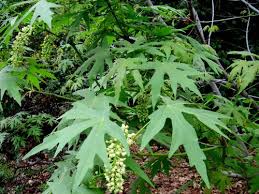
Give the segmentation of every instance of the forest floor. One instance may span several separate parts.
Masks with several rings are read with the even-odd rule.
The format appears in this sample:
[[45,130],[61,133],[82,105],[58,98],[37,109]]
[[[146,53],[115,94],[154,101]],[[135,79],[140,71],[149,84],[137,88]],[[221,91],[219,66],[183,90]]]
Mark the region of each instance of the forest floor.
[[[44,190],[46,186],[45,182],[49,179],[54,168],[54,160],[49,158],[47,155],[41,154],[41,155],[33,158],[29,160],[17,163],[16,161],[8,161],[8,166],[14,170],[14,178],[11,179],[4,185],[6,194],[40,194]],[[195,170],[188,165],[188,162],[183,159],[172,159],[171,161],[173,165],[172,166],[169,172],[169,176],[162,173],[158,173],[153,179],[153,180],[157,188],[151,188],[152,194],[180,194],[178,193],[187,194],[210,193],[216,194],[221,193],[217,189],[213,189],[212,192],[206,192],[203,187],[202,189],[200,177]],[[245,181],[240,179],[233,179],[231,187],[229,187],[225,193],[232,194],[243,194],[248,193]],[[125,188],[123,193],[130,193],[130,184],[137,178],[133,176],[129,176],[124,186]]]

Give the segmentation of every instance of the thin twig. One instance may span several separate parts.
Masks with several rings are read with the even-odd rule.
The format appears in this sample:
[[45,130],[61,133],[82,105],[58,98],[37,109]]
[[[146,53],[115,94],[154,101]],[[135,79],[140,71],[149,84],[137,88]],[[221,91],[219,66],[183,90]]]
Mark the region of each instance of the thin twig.
[[248,2],[244,0],[239,0],[242,2],[247,5],[247,6],[258,14],[259,14],[259,10]]
[[[250,21],[250,17],[248,17],[248,19],[246,29],[246,44],[247,50],[250,54],[251,53],[249,45],[249,31]],[[254,61],[254,57],[252,55],[250,56],[253,61]],[[248,10],[250,14],[250,10],[248,8]]]
[[129,36],[122,23],[118,18],[116,15],[114,10],[109,0],[105,0],[107,4],[109,9],[110,9],[111,13],[117,24],[123,35],[122,38],[130,42],[130,43],[134,43],[135,41],[129,37]]
[[[74,42],[70,39],[66,42],[68,42],[68,45],[69,43],[74,50],[82,62],[84,62],[85,61],[82,55],[77,48]],[[47,29],[45,29],[45,31],[53,35],[62,40],[63,38],[63,36],[59,35],[58,35]]]
[[26,87],[25,89],[29,90],[29,92],[43,94],[49,96],[53,96],[57,98],[64,99],[62,100],[67,100],[72,102],[76,101],[76,99],[67,97],[52,93],[48,92],[41,91],[35,90],[31,90],[31,89]]
[[149,123],[148,121],[142,128],[138,130],[138,132],[134,135],[132,139],[135,141],[136,141],[141,134],[145,129],[146,127]]
[[[153,11],[152,7],[154,6],[151,0],[148,0],[146,1],[148,5],[152,10],[154,14],[158,14],[154,11]],[[158,16],[159,21],[164,25],[166,26],[167,25],[161,16]]]
[[211,41],[212,30],[214,23],[215,11],[214,4],[214,0],[211,0],[212,7],[212,11],[211,26],[209,31],[208,40],[208,45],[210,45]]
[[[252,15],[242,16],[238,16],[227,18],[220,19],[216,20],[214,20],[214,23],[219,22],[229,21],[232,20],[245,18],[250,17],[254,17],[259,16],[259,15],[254,15],[250,14]],[[199,21],[202,23],[206,23],[204,24],[209,23],[210,23],[213,21]]]
[[227,177],[238,178],[243,179],[245,178],[241,175],[230,171],[221,171],[223,174],[229,176]]
[[82,62],[84,62],[85,61],[82,55],[77,48],[74,42],[70,40],[68,40],[68,42],[74,50]]
[[249,95],[248,94],[249,98],[253,98],[257,100],[259,100],[259,96]]
[[197,30],[199,34],[199,36],[204,44],[206,44],[205,36],[204,35],[202,26],[198,15],[195,9],[192,4],[192,0],[188,0],[187,3],[188,7],[190,11],[191,17],[193,20],[194,22],[195,20]]
[[[146,156],[157,157],[161,157],[165,156],[163,157],[168,157],[169,153],[147,153],[139,152],[135,155],[140,156]],[[207,152],[205,151],[210,151],[216,149],[221,148],[223,147],[219,145],[217,146],[211,147],[202,149],[202,151]],[[188,154],[185,152],[181,152],[183,153],[176,153],[172,155],[174,156],[185,156]]]

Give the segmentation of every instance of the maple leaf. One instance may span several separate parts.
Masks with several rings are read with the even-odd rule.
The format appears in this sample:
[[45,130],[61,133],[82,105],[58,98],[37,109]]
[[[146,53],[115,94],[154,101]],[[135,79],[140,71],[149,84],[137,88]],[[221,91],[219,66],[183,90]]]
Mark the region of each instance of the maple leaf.
[[49,2],[45,0],[41,0],[37,2],[31,9],[34,9],[34,12],[31,20],[31,24],[33,24],[38,17],[44,21],[49,27],[50,29],[51,27],[51,22],[53,13],[54,14],[52,10],[51,12],[51,8],[54,8],[59,7],[61,6],[54,3]]
[[184,114],[188,114],[193,116],[201,122],[207,127],[212,129],[221,135],[227,138],[221,131],[219,128],[219,126],[228,130],[229,130],[222,121],[218,119],[225,118],[229,118],[226,116],[218,113],[196,108],[186,107],[187,102],[179,101],[180,100],[173,101],[167,97],[163,97],[164,105],[159,106],[157,110],[152,113],[149,117],[150,121],[144,134],[142,139],[141,146],[141,150],[161,131],[165,124],[167,118],[171,119],[173,132],[172,137],[171,146],[170,144],[169,158],[173,155],[180,145],[183,145],[187,154],[191,166],[195,166],[195,167],[208,187],[209,185],[206,168],[204,161],[206,157],[200,147],[198,142],[198,138],[195,130],[191,123],[190,123],[185,119]]
[[259,60],[252,61],[240,60],[235,60],[233,64],[231,64],[232,70],[230,73],[230,80],[238,79],[237,80],[237,81],[239,88],[239,92],[241,92],[251,83],[256,79],[256,76],[259,72]]
[[1,70],[0,71],[0,100],[2,100],[5,93],[7,91],[9,96],[13,98],[20,106],[21,104],[21,95],[19,91],[21,90],[21,89],[17,83],[17,79],[14,75],[13,77],[9,71],[9,67],[6,67]]
[[52,149],[57,146],[55,157],[65,146],[65,145],[70,143],[83,132],[87,133],[88,135],[81,145],[77,153],[76,158],[78,159],[78,163],[74,183],[75,188],[80,185],[81,182],[86,174],[94,165],[94,160],[97,155],[102,160],[105,165],[109,166],[109,161],[106,150],[105,138],[106,134],[120,141],[129,154],[128,144],[123,132],[119,126],[114,122],[110,120],[110,114],[109,98],[104,96],[95,96],[92,92],[88,91],[88,93],[85,99],[78,101],[73,104],[73,108],[61,116],[62,119],[59,126],[66,126],[61,128],[61,129],[51,134],[44,139],[43,143],[37,146],[24,156],[24,160],[25,159],[43,150],[48,149]]
[[131,67],[133,68],[137,68],[143,70],[152,69],[156,70],[152,77],[150,81],[151,86],[152,102],[153,107],[155,106],[159,98],[161,91],[161,89],[164,83],[164,75],[168,75],[172,90],[176,97],[178,85],[180,85],[184,90],[188,89],[196,94],[201,97],[201,94],[195,84],[195,78],[193,77],[200,77],[204,76],[204,73],[198,71],[187,64],[176,62],[174,62],[172,58],[171,62],[170,60],[161,62],[162,61],[148,62],[144,63],[140,65],[134,66]]
[[201,44],[193,38],[186,36],[185,37],[190,43],[193,47],[193,64],[196,65],[200,66],[204,71],[205,69],[205,63],[203,62],[206,62],[209,67],[217,74],[223,73],[222,72],[222,70],[217,63],[218,57],[215,50],[211,47],[208,45]]
[[5,132],[0,132],[0,149],[2,145],[2,144],[6,138],[6,136],[9,134]]
[[[121,89],[123,85],[123,82],[127,74],[127,70],[132,68],[134,65],[142,63],[146,61],[144,58],[118,58],[120,59],[116,59],[113,65],[106,76],[102,84],[102,85],[106,85],[108,80],[114,77],[115,97],[116,101],[117,99],[118,101],[121,90]],[[131,70],[131,72],[136,82],[142,90],[144,89],[143,82],[141,75],[139,71],[135,69],[136,70]]]
[[89,68],[89,66],[92,66],[90,72],[89,70],[88,77],[90,82],[94,79],[95,79],[99,72],[99,74],[101,74],[103,73],[105,64],[108,64],[110,67],[112,63],[113,62],[111,62],[109,49],[106,47],[95,47],[97,48],[93,49],[86,54],[86,56],[88,59],[76,70],[75,74],[79,74],[80,75],[84,74]]
[[138,37],[134,43],[132,44],[127,41],[121,41],[116,43],[117,46],[122,46],[118,48],[113,48],[113,51],[120,53],[126,52],[128,54],[135,52],[143,52],[151,55],[163,57],[165,56],[163,52],[161,52],[159,47],[156,46],[161,46],[161,42],[146,42],[145,38],[143,37]]

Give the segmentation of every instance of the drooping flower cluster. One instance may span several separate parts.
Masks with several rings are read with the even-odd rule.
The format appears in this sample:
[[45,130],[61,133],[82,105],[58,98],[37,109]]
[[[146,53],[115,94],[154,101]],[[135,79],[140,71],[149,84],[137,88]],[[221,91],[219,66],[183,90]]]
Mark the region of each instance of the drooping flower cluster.
[[[119,193],[123,191],[123,185],[124,181],[123,176],[124,175],[126,171],[126,167],[124,163],[124,162],[126,158],[126,152],[124,148],[120,142],[116,139],[112,139],[105,142],[108,144],[107,150],[108,154],[109,161],[110,159],[111,167],[109,168],[105,168],[105,178],[107,182],[107,187],[110,193]],[[124,124],[121,127],[127,139],[128,144],[130,145],[134,142],[132,138],[136,135],[134,133],[130,134],[128,132],[128,126]]]
[[28,45],[30,38],[30,37],[32,33],[32,27],[30,26],[25,26],[27,27],[23,27],[22,29],[15,38],[15,39],[12,46],[11,56],[10,61],[13,66],[19,66],[21,65],[23,61],[23,57],[26,50],[26,46]]
[[55,64],[58,66],[58,69],[63,71],[64,73],[66,70],[67,69],[63,69],[63,64],[62,66],[61,61],[64,55],[64,51],[62,47],[59,47],[57,50],[56,59],[54,63]]
[[43,43],[41,45],[42,48],[41,53],[41,57],[43,61],[47,62],[49,59],[51,55],[53,48],[53,43],[55,39],[55,37],[50,35],[47,35],[44,39]]

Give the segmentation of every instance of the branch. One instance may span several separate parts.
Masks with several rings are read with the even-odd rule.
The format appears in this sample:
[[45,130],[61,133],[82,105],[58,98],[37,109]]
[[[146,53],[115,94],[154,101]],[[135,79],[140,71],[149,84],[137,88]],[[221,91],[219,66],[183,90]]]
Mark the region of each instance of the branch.
[[37,93],[42,94],[48,96],[54,96],[54,97],[69,101],[73,102],[77,100],[76,99],[63,96],[53,93],[47,92],[42,91],[34,90],[31,89],[26,87],[25,89],[29,90],[29,92]]
[[[251,53],[249,45],[249,29],[250,21],[250,17],[249,17],[247,22],[246,31],[246,42],[247,50],[250,54]],[[251,58],[254,62],[254,58],[251,54]],[[248,10],[250,14],[250,10],[248,8]]]
[[192,4],[192,0],[188,0],[187,2],[189,10],[190,10],[191,17],[193,20],[194,22],[195,20],[197,30],[199,34],[199,36],[204,44],[206,44],[205,36],[204,35],[202,26],[198,15],[195,9]]
[[[82,56],[82,55],[76,47],[75,43],[70,39],[66,42],[69,42],[67,43],[71,45],[71,46],[75,51],[78,56],[83,63],[85,61]],[[63,38],[64,40],[63,36],[59,35],[58,35],[47,29],[45,29],[45,31],[53,35],[62,40]]]
[[[168,157],[169,153],[158,153],[160,152],[154,153],[148,153],[140,152],[135,154],[138,156],[144,156],[159,157]],[[218,145],[216,146],[215,146],[207,148],[202,149],[203,153],[204,152],[220,148],[222,148],[222,146]],[[185,156],[188,154],[185,152],[181,152],[183,153],[176,153],[172,155],[174,156]]]
[[68,40],[68,42],[75,51],[78,56],[83,63],[85,61],[81,54],[77,48],[74,42],[70,40]]
[[240,174],[235,173],[230,171],[221,171],[223,174],[229,176],[227,177],[236,178],[244,179],[244,177]]
[[[211,0],[212,6],[212,12],[211,25],[211,29],[213,27],[214,23],[215,10],[214,7],[214,0]],[[209,31],[208,40],[208,45],[210,45],[211,40],[212,30]]]
[[[159,21],[164,25],[167,26],[167,25],[161,16],[158,16]],[[150,8],[151,8],[154,6],[151,0],[147,0],[147,3]],[[154,14],[158,14],[157,13],[153,11]],[[152,9],[152,10],[153,10],[154,9]]]
[[107,4],[109,9],[110,9],[111,13],[115,20],[117,24],[123,35],[122,38],[130,42],[130,43],[134,43],[135,41],[136,40],[131,39],[129,36],[122,23],[118,18],[115,13],[114,9],[113,9],[111,4],[109,0],[105,0]]
[[[228,18],[218,19],[219,20],[214,20],[214,23],[219,22],[229,21],[232,20],[245,18],[250,17],[254,17],[259,16],[259,15],[255,15],[251,14],[252,15],[242,16],[236,16]],[[213,21],[199,21],[202,23],[210,23]]]
[[258,14],[259,14],[259,10],[248,2],[244,0],[240,0],[241,2],[247,5],[247,6]]

